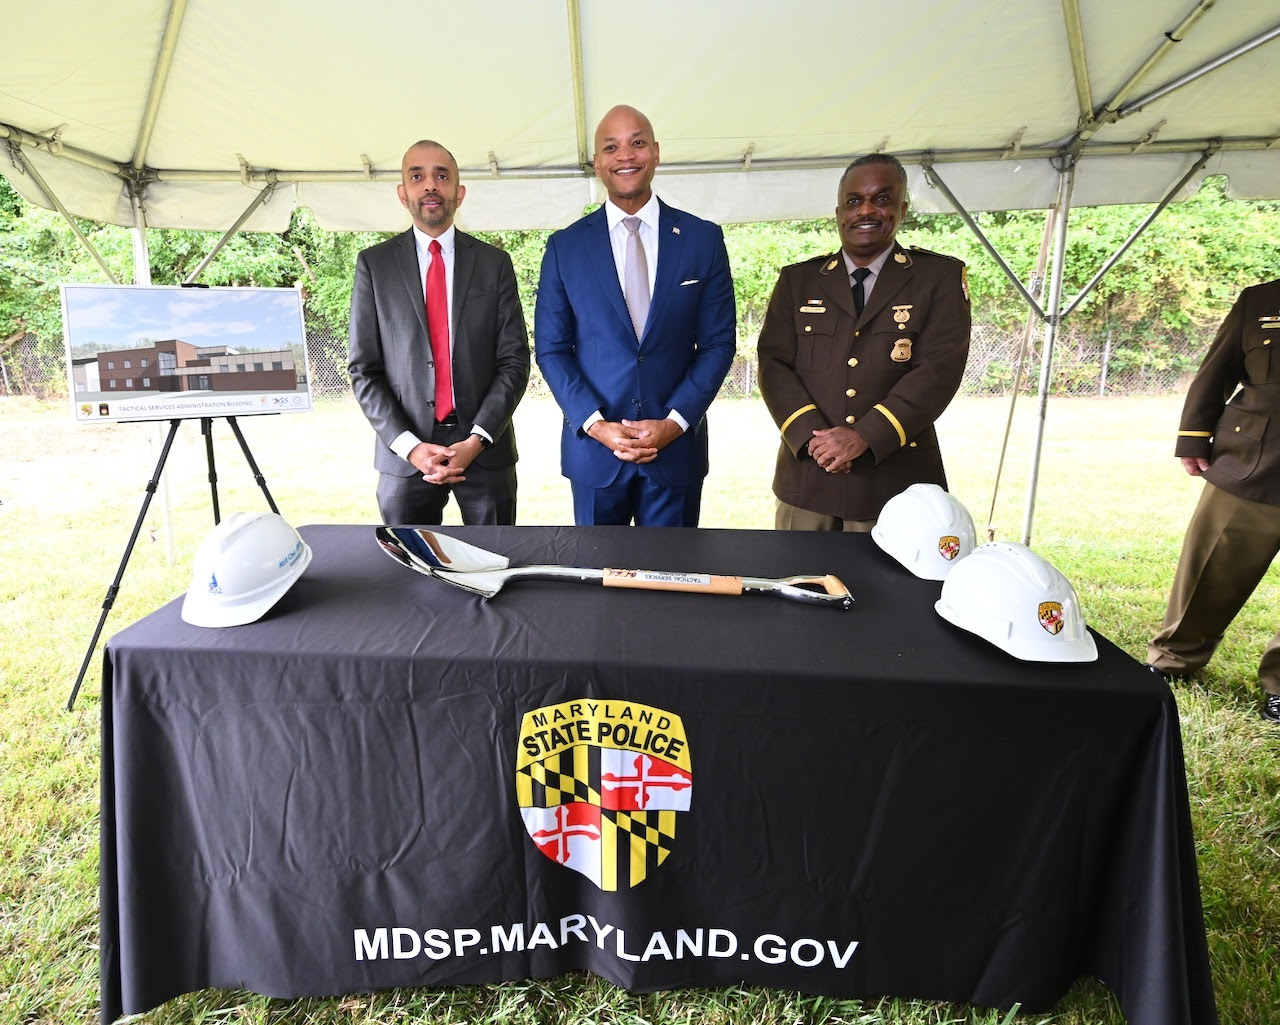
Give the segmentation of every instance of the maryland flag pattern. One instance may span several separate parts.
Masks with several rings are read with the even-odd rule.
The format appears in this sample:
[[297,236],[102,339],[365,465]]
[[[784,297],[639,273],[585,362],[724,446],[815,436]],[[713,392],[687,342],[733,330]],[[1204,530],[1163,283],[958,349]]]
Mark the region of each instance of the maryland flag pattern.
[[679,815],[691,808],[693,782],[687,741],[680,717],[664,710],[633,702],[581,700],[535,709],[522,718],[516,769],[517,800],[528,835],[541,853],[558,864],[583,874],[603,890],[615,891],[636,886],[666,859],[673,847]]

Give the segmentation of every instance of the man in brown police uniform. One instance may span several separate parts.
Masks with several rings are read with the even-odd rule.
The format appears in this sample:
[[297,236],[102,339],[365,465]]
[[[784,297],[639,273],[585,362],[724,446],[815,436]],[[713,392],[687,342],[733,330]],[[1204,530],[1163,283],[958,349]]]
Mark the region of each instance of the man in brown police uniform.
[[836,212],[842,251],[783,268],[770,301],[758,343],[761,391],[782,437],[773,483],[777,529],[869,531],[887,500],[914,483],[947,484],[933,424],[959,388],[967,357],[971,323],[964,264],[955,259],[919,249],[907,251],[895,243],[896,230],[907,210],[906,173],[896,157],[875,153],[855,160],[841,177]]
[[[1163,627],[1148,645],[1148,663],[1167,676],[1189,675],[1207,664],[1228,626],[1246,602],[1280,549],[1280,340],[1280,279],[1244,289],[1217,333],[1185,399],[1175,452],[1189,475],[1204,477],[1205,485],[1185,537]],[[1267,644],[1257,672],[1264,693],[1263,718],[1280,724],[1280,635],[1279,631]]]

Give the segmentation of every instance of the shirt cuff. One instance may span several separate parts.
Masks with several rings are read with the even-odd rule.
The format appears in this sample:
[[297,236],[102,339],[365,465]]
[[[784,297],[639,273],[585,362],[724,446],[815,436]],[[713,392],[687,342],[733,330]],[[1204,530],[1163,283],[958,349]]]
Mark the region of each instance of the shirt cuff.
[[668,414],[667,418],[677,423],[681,428],[683,432],[687,432],[689,428],[689,423],[677,410],[673,409]]
[[596,422],[603,420],[604,418],[601,412],[597,409],[592,415],[587,418],[582,427],[582,431],[584,434],[589,432],[589,428]]
[[404,431],[391,443],[389,447],[393,453],[409,462],[409,453],[422,441],[412,431]]

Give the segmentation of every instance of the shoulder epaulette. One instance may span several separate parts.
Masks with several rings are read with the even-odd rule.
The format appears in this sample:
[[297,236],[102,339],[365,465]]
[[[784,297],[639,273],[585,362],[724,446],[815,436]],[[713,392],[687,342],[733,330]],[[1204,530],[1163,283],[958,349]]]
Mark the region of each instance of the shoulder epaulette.
[[914,252],[946,259],[961,263],[963,266],[964,261],[955,256],[926,249],[918,246],[913,245],[909,248]]

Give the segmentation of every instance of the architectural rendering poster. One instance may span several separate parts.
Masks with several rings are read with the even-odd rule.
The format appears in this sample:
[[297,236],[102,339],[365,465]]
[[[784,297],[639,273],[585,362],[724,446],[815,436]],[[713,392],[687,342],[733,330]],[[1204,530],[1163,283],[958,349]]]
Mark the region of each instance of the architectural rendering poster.
[[62,308],[72,409],[77,422],[141,421],[307,411],[311,405],[301,293],[291,288],[188,288],[172,286],[62,285]]

